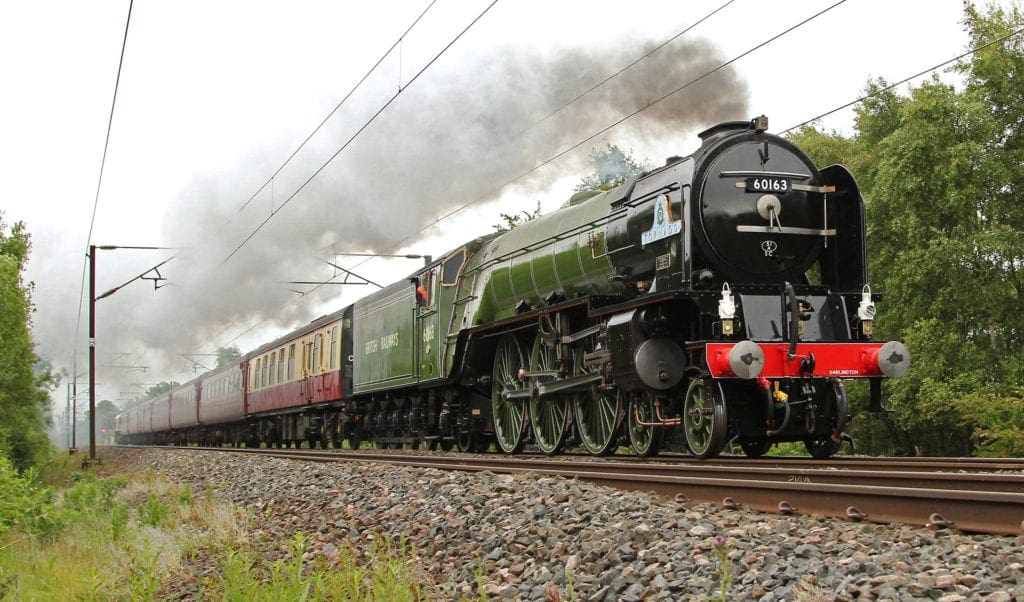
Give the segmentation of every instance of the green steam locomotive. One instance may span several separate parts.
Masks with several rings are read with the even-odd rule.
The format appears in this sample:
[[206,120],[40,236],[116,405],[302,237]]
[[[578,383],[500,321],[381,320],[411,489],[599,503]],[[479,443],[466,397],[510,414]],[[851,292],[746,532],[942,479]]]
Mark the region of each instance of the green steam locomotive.
[[872,411],[881,411],[881,380],[905,374],[911,358],[903,343],[871,341],[877,296],[868,287],[863,200],[853,176],[841,165],[819,169],[791,142],[767,133],[766,117],[720,124],[701,133],[702,146],[689,157],[677,157],[610,190],[575,194],[562,208],[506,231],[468,242],[402,280],[245,355],[236,364],[205,375],[118,417],[116,433],[120,442],[336,446],[358,447],[367,439],[380,447],[419,447],[484,451],[493,444],[507,454],[531,445],[548,455],[576,445],[597,456],[626,445],[642,456],[656,454],[665,442],[678,442],[699,458],[715,456],[727,445],[737,445],[750,457],[762,456],[776,441],[803,441],[812,456],[823,458],[836,452],[845,438],[849,409],[844,379],[869,379]]

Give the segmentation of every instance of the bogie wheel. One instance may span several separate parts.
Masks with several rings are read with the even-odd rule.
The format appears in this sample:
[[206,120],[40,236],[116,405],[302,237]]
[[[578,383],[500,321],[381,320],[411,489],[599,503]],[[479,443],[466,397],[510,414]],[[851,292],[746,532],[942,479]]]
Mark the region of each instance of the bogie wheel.
[[699,378],[693,378],[688,386],[683,405],[683,422],[686,444],[693,455],[703,459],[717,456],[725,444],[727,429],[727,416],[724,395],[719,384]]
[[744,441],[739,443],[745,455],[750,458],[759,458],[766,454],[772,447],[772,442],[767,440],[763,441]]
[[362,443],[362,436],[358,431],[354,430],[348,434],[347,439],[350,449],[354,450],[358,450]]
[[476,441],[474,449],[475,453],[484,453],[488,452],[490,448],[493,441],[492,437],[484,435],[478,435]]
[[505,400],[502,396],[503,392],[522,388],[522,384],[519,380],[518,373],[525,364],[525,354],[522,344],[511,334],[505,334],[499,341],[495,354],[492,376],[492,412],[498,445],[502,451],[508,454],[520,453],[525,445],[526,404],[518,400]]
[[455,443],[450,439],[442,439],[440,442],[440,449],[445,452],[450,452],[454,447]]
[[[530,398],[530,420],[536,444],[543,454],[552,455],[559,453],[564,446],[569,426],[569,401],[563,396],[553,396],[541,399],[535,396]],[[544,344],[539,335],[535,340],[531,356],[530,368],[532,372],[549,371],[557,370],[557,353],[555,349]]]
[[467,453],[472,453],[476,452],[477,442],[480,434],[467,432],[459,435],[457,439],[457,445],[460,452]]
[[831,438],[805,440],[805,447],[813,459],[823,460],[828,458],[835,454],[839,449],[840,443],[832,440]]
[[664,427],[644,426],[640,423],[652,423],[657,421],[653,395],[646,393],[634,396],[630,403],[627,416],[628,434],[632,450],[637,455],[643,457],[649,457],[657,455],[660,450],[664,436]]
[[[623,413],[621,396],[617,390],[609,391],[601,391],[595,385],[589,391],[573,395],[573,406],[577,429],[582,443],[590,454],[599,456],[608,455],[614,452]],[[574,373],[581,374],[591,371],[583,363],[584,350],[577,349],[574,360]]]
[[[832,431],[841,430],[845,426],[849,409],[847,396],[843,384],[838,381],[833,381],[832,385],[828,391],[828,401],[831,413],[828,428]],[[824,460],[835,454],[841,448],[841,442],[833,440],[829,434],[803,441],[808,452],[814,459]]]

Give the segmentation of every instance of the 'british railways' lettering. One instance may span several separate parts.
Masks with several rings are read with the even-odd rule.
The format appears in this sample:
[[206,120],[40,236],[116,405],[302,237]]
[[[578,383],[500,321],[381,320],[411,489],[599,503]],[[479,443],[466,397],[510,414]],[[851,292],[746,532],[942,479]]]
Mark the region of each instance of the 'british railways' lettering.
[[373,338],[366,341],[365,346],[365,354],[369,355],[377,352],[381,350],[388,350],[397,347],[399,344],[399,334],[397,331],[389,334],[382,335],[378,338]]

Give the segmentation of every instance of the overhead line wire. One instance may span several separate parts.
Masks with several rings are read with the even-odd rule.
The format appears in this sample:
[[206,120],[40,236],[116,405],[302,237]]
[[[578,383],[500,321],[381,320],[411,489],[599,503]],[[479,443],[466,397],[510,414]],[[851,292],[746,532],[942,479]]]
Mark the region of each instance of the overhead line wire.
[[[105,164],[108,152],[113,120],[115,113],[117,98],[131,20],[134,0],[129,0],[129,6],[124,31],[110,112],[108,118],[108,122],[98,179],[87,238],[86,247],[87,252],[91,243],[105,168]],[[83,260],[83,268],[80,289],[80,298],[74,336],[72,346],[72,378],[76,378],[77,364],[77,343],[80,332],[80,327],[82,319],[82,310],[85,293],[85,288],[88,269],[88,262]]]
[[336,105],[319,124],[287,158],[281,165],[251,196],[240,208],[239,212],[243,211],[261,192],[265,190],[291,161],[337,112],[343,105],[394,50],[404,39],[438,0],[432,0],[427,6],[389,48]]
[[221,263],[226,263],[256,235],[274,216],[286,206],[366,129],[411,85],[425,72],[466,33],[496,5],[499,0],[494,0],[419,71],[411,78],[404,88],[401,88],[385,103],[325,162],[298,187],[278,208],[273,210]]
[[847,108],[899,86],[928,73],[935,71],[943,67],[1024,32],[1024,27],[1014,31],[943,62],[905,78],[897,82],[852,101],[793,126],[779,132],[780,136],[825,117]]

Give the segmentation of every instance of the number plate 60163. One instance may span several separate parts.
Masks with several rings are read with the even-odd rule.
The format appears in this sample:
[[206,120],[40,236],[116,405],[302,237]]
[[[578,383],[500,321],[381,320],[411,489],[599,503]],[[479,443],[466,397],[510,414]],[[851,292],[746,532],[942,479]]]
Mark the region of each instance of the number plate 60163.
[[789,180],[784,178],[763,176],[764,177],[753,177],[745,179],[745,189],[748,192],[765,193],[784,193],[789,192],[791,186]]

